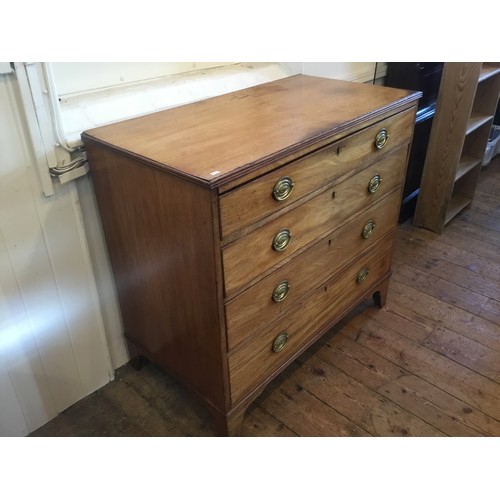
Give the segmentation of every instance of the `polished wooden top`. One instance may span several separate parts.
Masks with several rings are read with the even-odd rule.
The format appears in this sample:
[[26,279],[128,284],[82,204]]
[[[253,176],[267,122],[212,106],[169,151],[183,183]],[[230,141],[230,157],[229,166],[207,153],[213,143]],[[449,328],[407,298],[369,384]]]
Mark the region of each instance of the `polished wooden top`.
[[82,135],[82,139],[107,145],[199,183],[215,187],[234,177],[292,153],[394,109],[417,100],[421,94],[417,92],[303,75],[297,75],[234,92],[86,131]]

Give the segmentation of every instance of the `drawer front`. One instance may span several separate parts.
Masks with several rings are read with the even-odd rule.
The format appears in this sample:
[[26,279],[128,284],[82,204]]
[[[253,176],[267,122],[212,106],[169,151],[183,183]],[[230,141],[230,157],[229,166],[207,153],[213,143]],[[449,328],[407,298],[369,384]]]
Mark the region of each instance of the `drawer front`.
[[[276,170],[231,192],[220,197],[220,211],[222,234],[224,238],[291,204],[348,173],[362,164],[377,161],[381,155],[409,141],[414,123],[414,110],[409,110],[388,118],[366,129],[338,141],[286,166]],[[379,150],[375,144],[375,139],[382,129],[387,130],[388,140]]]
[[314,245],[262,280],[229,301],[226,305],[226,326],[229,350],[233,349],[249,336],[279,316],[289,311],[305,295],[325,281],[334,273],[394,229],[397,219],[400,202],[400,189],[390,195]]
[[[223,248],[223,258],[225,289],[227,298],[245,286],[251,284],[282,265],[305,246],[343,224],[346,220],[372,205],[401,185],[403,178],[407,155],[407,147],[402,147],[391,155],[311,199]],[[376,188],[376,179],[382,179],[375,192],[369,192],[369,186]],[[272,247],[276,238],[281,246],[280,251]]]
[[329,325],[335,323],[348,307],[360,299],[381,279],[389,273],[392,254],[393,235],[388,235],[381,243],[361,257],[353,264],[314,291],[309,297],[297,304],[293,311],[281,318],[270,327],[257,334],[239,348],[229,354],[229,367],[231,394],[233,403],[239,400],[254,388],[287,364],[310,342]]

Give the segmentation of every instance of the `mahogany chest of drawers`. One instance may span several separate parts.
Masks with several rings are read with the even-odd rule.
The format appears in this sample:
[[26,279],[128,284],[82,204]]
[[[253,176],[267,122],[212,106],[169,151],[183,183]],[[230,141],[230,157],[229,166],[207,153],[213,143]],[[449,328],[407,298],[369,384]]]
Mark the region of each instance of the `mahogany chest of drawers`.
[[87,131],[82,134],[88,157],[131,357],[148,357],[189,388],[209,407],[219,434],[237,434],[245,410],[267,383],[365,297],[373,295],[379,306],[384,304],[390,272],[394,236],[419,93],[362,84],[298,75],[206,100]]

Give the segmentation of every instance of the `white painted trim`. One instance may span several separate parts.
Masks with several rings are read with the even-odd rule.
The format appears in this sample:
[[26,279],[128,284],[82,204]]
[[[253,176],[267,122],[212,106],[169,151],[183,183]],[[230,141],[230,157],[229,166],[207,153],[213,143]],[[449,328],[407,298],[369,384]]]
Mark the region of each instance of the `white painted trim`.
[[88,277],[88,284],[90,295],[91,303],[95,312],[95,317],[98,327],[97,333],[106,359],[109,379],[114,380],[114,373],[110,351],[110,349],[106,335],[106,330],[104,324],[102,311],[96,284],[96,279],[91,259],[81,206],[77,188],[73,182],[68,185],[73,209],[75,217],[76,225],[80,241],[85,268],[86,273]]
[[28,131],[30,135],[35,164],[42,191],[46,197],[54,195],[54,189],[49,171],[49,166],[46,154],[45,147],[40,128],[38,122],[35,107],[32,96],[26,68],[23,63],[15,63],[15,72],[17,79]]

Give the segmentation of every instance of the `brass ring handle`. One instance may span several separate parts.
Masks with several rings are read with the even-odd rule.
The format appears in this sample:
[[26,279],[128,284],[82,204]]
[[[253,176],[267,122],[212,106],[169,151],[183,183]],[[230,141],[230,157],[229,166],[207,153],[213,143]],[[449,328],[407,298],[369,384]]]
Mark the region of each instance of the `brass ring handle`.
[[368,239],[373,233],[375,229],[375,223],[373,220],[369,220],[364,227],[362,232],[362,236],[364,239]]
[[360,284],[364,282],[367,278],[369,274],[369,268],[367,267],[363,267],[359,272],[357,276],[357,283]]
[[276,234],[273,239],[272,246],[273,249],[280,252],[285,250],[291,242],[292,236],[290,230],[286,228],[279,230]]
[[289,292],[290,288],[289,282],[287,280],[283,280],[276,286],[273,292],[272,296],[272,300],[277,303],[281,302],[285,300]]
[[373,194],[374,193],[378,190],[382,181],[381,176],[378,174],[374,175],[370,181],[369,180],[368,189],[369,193]]
[[278,201],[283,201],[287,199],[291,195],[294,185],[291,178],[286,176],[279,179],[275,184],[273,188],[273,197]]
[[386,129],[382,128],[377,134],[374,142],[376,149],[380,150],[384,148],[387,143],[389,136]]
[[272,344],[272,349],[275,353],[279,352],[283,349],[285,345],[288,340],[288,334],[285,332],[281,332],[281,333],[277,335]]

